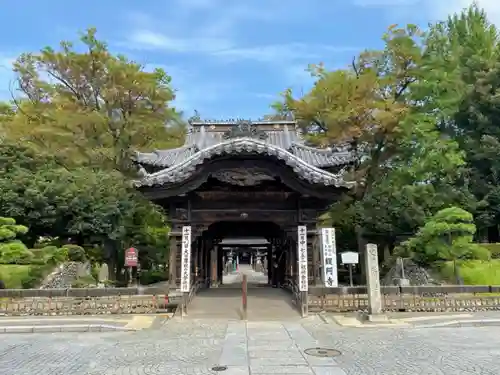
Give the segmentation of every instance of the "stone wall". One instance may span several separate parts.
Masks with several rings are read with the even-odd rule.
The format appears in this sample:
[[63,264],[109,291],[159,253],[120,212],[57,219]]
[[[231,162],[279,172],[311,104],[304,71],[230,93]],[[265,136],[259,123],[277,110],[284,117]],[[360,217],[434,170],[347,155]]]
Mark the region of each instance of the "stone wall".
[[90,265],[87,263],[70,262],[66,262],[57,267],[44,281],[39,289],[59,289],[70,288],[72,284],[77,278],[90,274]]

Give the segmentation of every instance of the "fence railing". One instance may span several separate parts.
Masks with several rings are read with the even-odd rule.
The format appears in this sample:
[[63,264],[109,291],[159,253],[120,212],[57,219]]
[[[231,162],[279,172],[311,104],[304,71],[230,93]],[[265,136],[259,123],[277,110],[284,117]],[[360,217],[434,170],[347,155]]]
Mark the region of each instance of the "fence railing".
[[8,289],[0,290],[0,315],[16,316],[21,315],[87,315],[110,314],[140,314],[169,312],[179,304],[182,296],[169,296],[166,288],[149,288],[94,288],[48,289]]
[[209,278],[202,279],[204,278],[200,278],[194,282],[193,282],[188,293],[183,293],[177,301],[177,305],[175,311],[176,315],[184,316],[188,312],[188,307],[200,289],[207,285],[209,282]]
[[[0,315],[59,315],[138,314],[171,312],[184,301],[186,307],[200,289],[206,284],[206,280],[200,280],[193,284],[190,293],[170,295],[165,288],[150,287],[132,288],[116,288],[26,289],[8,289],[0,290]],[[405,287],[393,286],[381,287],[382,306],[384,311],[426,311],[430,312],[459,311],[500,310],[500,286],[453,286],[433,286]],[[368,310],[367,287],[344,287],[332,288],[310,287],[307,295],[299,291],[296,282],[288,277],[283,286],[291,292],[299,310],[307,315],[307,308],[311,312],[325,311],[338,312],[359,312]]]
[[[384,311],[410,311],[431,312],[500,310],[500,286],[464,286],[453,285],[449,286],[409,286],[405,287],[393,286],[381,287],[382,307]],[[359,312],[368,310],[368,304],[367,287],[358,287],[318,288],[314,287],[309,289],[309,296],[308,300],[309,310],[313,312],[321,311],[342,312]]]
[[303,317],[308,315],[308,310],[309,302],[307,299],[307,293],[301,292],[299,289],[296,279],[293,277],[286,277],[283,286],[283,288],[287,290],[292,293],[293,297],[293,301],[295,302],[297,308]]

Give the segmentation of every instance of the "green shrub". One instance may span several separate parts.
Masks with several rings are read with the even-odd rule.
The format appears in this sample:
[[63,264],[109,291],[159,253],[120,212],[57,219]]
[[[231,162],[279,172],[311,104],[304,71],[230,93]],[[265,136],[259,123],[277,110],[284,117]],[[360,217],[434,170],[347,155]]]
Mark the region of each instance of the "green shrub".
[[12,242],[4,243],[0,244],[0,262],[4,264],[29,264],[32,260],[34,258],[34,254],[21,242],[14,241]]
[[467,248],[469,249],[469,253],[464,256],[465,259],[479,260],[484,261],[490,260],[492,258],[490,250],[482,246],[472,243],[474,244],[468,244]]
[[67,249],[68,259],[69,261],[78,262],[84,262],[86,259],[85,251],[84,250],[81,246],[68,244],[63,246],[64,249]]
[[140,278],[140,283],[143,285],[147,285],[159,282],[165,281],[168,279],[165,271],[145,270],[146,271],[141,271]]
[[96,284],[96,282],[94,278],[90,276],[84,276],[79,278],[78,278],[72,282],[71,286],[73,287],[71,288],[86,288],[90,286],[95,286]]
[[23,287],[22,282],[25,279],[29,276],[30,266],[24,265],[0,265],[0,278],[4,283],[6,288],[13,289],[18,289]]
[[99,275],[101,266],[99,264],[94,263],[91,267],[91,276],[97,284],[98,281],[99,283]]
[[500,259],[500,243],[481,243],[480,246],[487,249],[491,254],[491,258],[494,259]]
[[22,288],[27,289],[32,288],[36,288],[52,269],[51,265],[36,266],[34,265],[30,267],[30,268],[27,276],[21,280]]
[[44,259],[39,259],[35,258],[31,260],[30,259],[29,264],[34,265],[46,265],[48,262]]
[[24,226],[20,225],[16,225],[16,221],[12,218],[0,217],[0,242],[9,241],[15,239],[17,235],[22,234],[20,235],[28,233],[28,228]]
[[100,264],[104,262],[103,253],[104,255],[104,250],[102,247],[95,246],[91,247],[85,248],[86,259],[90,260],[92,263],[96,263]]
[[58,248],[51,254],[48,260],[55,264],[63,263],[64,262],[68,261],[69,256],[68,254],[68,250],[63,248]]
[[[500,285],[500,260],[483,261],[475,260],[469,260],[465,261],[461,261],[457,262],[458,268],[458,273],[465,285]],[[453,262],[446,262],[441,268],[440,272],[444,279],[454,282],[454,277]]]

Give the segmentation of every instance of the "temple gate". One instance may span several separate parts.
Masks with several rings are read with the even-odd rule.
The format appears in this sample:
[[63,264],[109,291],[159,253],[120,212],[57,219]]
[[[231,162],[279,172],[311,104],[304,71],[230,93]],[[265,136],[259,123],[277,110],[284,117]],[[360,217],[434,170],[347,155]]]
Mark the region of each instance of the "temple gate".
[[307,146],[295,121],[194,121],[189,124],[185,144],[179,148],[148,153],[137,153],[136,159],[143,176],[136,184],[139,191],[166,210],[171,227],[169,277],[172,288],[179,288],[181,280],[181,256],[183,227],[191,227],[190,282],[209,288],[221,285],[224,271],[224,240],[230,238],[261,238],[267,242],[259,250],[260,261],[267,266],[270,284],[299,284],[298,275],[298,226],[305,226],[307,230],[307,252],[308,284],[315,285],[320,283],[320,253],[317,238],[317,218],[341,195],[354,184],[343,179],[343,171],[348,164],[354,161],[353,155],[345,150],[319,149]]

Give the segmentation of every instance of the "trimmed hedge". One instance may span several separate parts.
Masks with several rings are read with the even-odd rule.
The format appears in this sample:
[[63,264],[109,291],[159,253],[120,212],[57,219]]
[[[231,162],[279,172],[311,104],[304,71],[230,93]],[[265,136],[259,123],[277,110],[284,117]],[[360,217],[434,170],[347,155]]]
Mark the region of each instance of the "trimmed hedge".
[[147,285],[151,284],[168,280],[168,278],[165,271],[143,270],[140,274],[140,280],[139,280],[141,285]]
[[494,259],[500,259],[500,243],[481,243],[480,245],[485,248],[489,250],[491,254],[491,258]]

